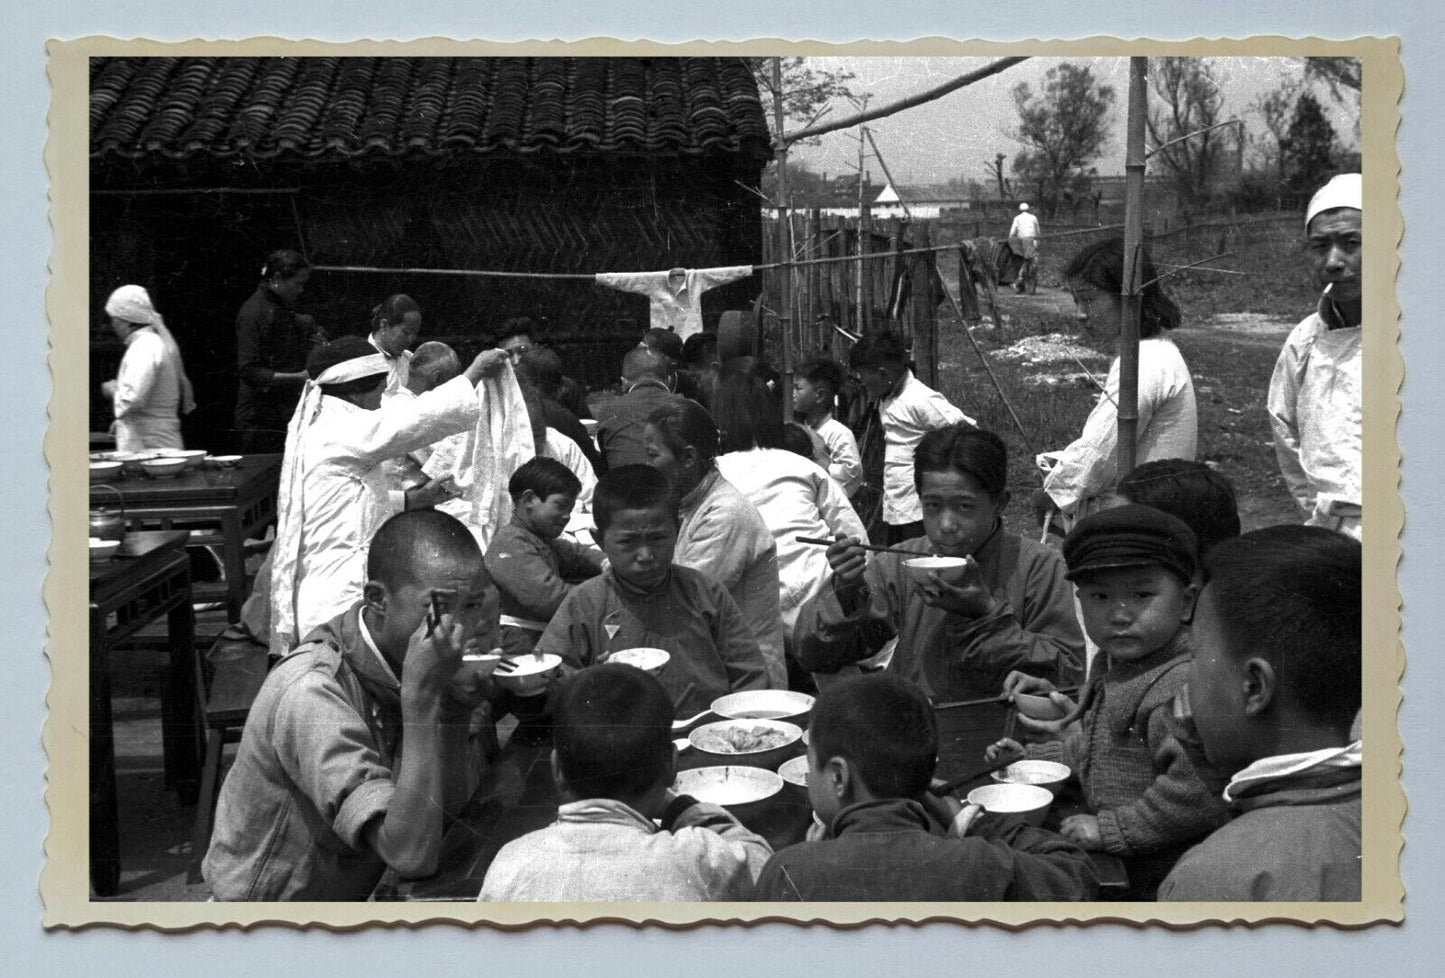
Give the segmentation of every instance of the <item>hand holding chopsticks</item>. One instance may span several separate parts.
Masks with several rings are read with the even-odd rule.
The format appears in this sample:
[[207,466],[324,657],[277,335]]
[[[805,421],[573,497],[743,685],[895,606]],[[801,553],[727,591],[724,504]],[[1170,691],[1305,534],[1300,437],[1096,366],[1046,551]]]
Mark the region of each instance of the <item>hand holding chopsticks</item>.
[[[911,557],[927,556],[927,554],[897,548],[877,546],[860,542],[854,542],[851,546],[867,551],[896,554]],[[798,536],[797,541],[801,543],[828,547],[832,547],[840,541]]]

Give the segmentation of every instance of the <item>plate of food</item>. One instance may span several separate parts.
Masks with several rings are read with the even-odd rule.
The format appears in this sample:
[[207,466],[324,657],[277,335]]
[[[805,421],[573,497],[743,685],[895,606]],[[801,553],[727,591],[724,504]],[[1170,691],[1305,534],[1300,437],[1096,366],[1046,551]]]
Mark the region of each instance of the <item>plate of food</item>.
[[795,724],[779,721],[759,720],[728,720],[705,724],[694,729],[687,737],[692,748],[703,755],[723,761],[774,769],[801,739],[803,730]]

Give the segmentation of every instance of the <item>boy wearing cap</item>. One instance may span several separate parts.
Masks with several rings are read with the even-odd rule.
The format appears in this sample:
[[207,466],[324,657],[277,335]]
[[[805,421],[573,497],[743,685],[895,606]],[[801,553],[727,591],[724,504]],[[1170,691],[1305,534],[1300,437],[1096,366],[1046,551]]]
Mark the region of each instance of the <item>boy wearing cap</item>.
[[[1019,716],[1024,728],[1057,737],[1028,747],[1027,756],[1067,763],[1077,779],[1088,811],[1063,818],[1059,832],[1084,848],[1125,857],[1134,896],[1147,900],[1184,848],[1222,824],[1227,814],[1221,799],[1204,784],[1175,737],[1171,722],[1172,700],[1189,678],[1188,628],[1195,600],[1196,541],[1189,527],[1175,517],[1146,506],[1128,505],[1085,517],[1066,538],[1063,549],[1069,579],[1076,585],[1086,631],[1105,656],[1086,687],[1080,705],[1061,721],[1041,723]],[[1041,680],[1016,674],[1005,681],[1005,691],[1046,692],[1051,687]],[[990,760],[1006,750],[1022,750],[1016,742],[1002,739],[986,752]]]
[[1316,311],[1299,323],[1287,338],[1273,371],[1267,402],[1280,470],[1308,525],[1322,526],[1359,538],[1361,517],[1362,193],[1361,174],[1343,174],[1333,178],[1310,199],[1305,226],[1308,256],[1321,294]]

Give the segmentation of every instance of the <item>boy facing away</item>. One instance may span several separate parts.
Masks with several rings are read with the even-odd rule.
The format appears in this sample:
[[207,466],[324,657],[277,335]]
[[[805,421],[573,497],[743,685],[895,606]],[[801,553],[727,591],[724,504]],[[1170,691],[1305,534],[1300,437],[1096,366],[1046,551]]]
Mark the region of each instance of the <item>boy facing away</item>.
[[[891,639],[898,641],[887,670],[917,684],[938,700],[962,700],[997,695],[1010,674],[1017,669],[1069,686],[1082,678],[1083,644],[1063,563],[1056,551],[1005,530],[1001,516],[1010,496],[1006,489],[1007,451],[999,436],[965,424],[928,432],[918,444],[913,471],[922,505],[924,534],[899,545],[907,554],[866,554],[856,538],[841,538],[826,550],[833,582],[803,606],[794,631],[794,653],[803,668],[826,674],[879,653]],[[911,578],[904,561],[931,555],[967,557],[962,578],[951,583],[934,575],[923,583]]]
[[577,673],[564,684],[557,697],[551,770],[564,798],[555,823],[504,845],[488,869],[479,898],[483,901],[683,901],[747,899],[771,849],[765,840],[745,828],[727,810],[672,791],[676,762],[671,726],[672,700],[656,679],[629,665],[607,664]]
[[[1195,600],[1196,539],[1181,520],[1149,507],[1130,504],[1081,519],[1065,540],[1063,554],[1080,599],[1086,631],[1107,658],[1092,676],[1077,709],[1060,721],[1035,721],[1020,715],[1018,722],[1026,728],[1059,738],[1029,746],[1027,756],[1067,763],[1079,782],[1088,811],[1064,818],[1059,831],[1086,849],[1104,851],[1125,858],[1133,892],[1141,898],[1152,898],[1158,882],[1184,848],[1223,823],[1227,815],[1221,799],[1203,781],[1175,736],[1171,720],[1172,701],[1189,676],[1188,628]],[[1005,692],[1050,693],[1050,686],[1032,677],[1012,676],[1005,683]],[[1015,741],[1004,739],[987,750],[989,761],[1005,750],[1022,750]]]
[[514,505],[511,522],[497,531],[486,552],[487,568],[499,590],[501,601],[501,641],[504,654],[515,655],[531,651],[564,600],[574,588],[572,582],[601,574],[605,559],[601,551],[563,538],[581,487],[579,479],[564,463],[539,455],[523,464],[510,478],[508,488]]
[[1361,744],[1350,728],[1361,701],[1361,549],[1354,539],[1320,527],[1275,526],[1218,545],[1205,559],[1206,579],[1194,625],[1194,666],[1176,712],[1183,742],[1207,774],[1228,782],[1222,793],[1237,817],[1184,854],[1160,887],[1160,900],[1357,901],[1361,895]]
[[956,799],[936,799],[928,793],[938,753],[938,736],[932,706],[919,688],[895,676],[853,676],[824,688],[813,709],[809,729],[808,793],[817,818],[828,828],[824,837],[784,849],[770,859],[759,877],[755,899],[766,901],[940,901],[1081,900],[1094,896],[1098,880],[1086,854],[1062,838],[1009,817],[984,815],[968,821]]
[[668,476],[648,465],[616,467],[600,480],[594,498],[593,513],[608,569],[575,588],[564,600],[537,645],[537,651],[561,656],[564,675],[605,661],[614,652],[638,647],[661,648],[671,655],[657,677],[673,700],[677,717],[688,717],[707,709],[712,701],[730,692],[768,687],[767,667],[754,632],[723,585],[700,572],[672,564],[679,524],[679,504]]

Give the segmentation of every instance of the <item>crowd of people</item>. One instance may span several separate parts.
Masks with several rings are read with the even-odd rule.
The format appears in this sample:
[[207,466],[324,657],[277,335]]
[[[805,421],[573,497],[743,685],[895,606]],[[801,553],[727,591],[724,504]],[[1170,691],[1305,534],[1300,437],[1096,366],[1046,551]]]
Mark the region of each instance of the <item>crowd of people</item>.
[[[1008,447],[913,374],[903,338],[885,329],[862,337],[843,364],[822,356],[793,373],[794,422],[784,421],[782,378],[758,357],[718,362],[715,336],[650,329],[621,360],[619,392],[590,405],[529,320],[508,321],[494,348],[465,363],[444,343],[420,343],[421,305],[395,294],[374,309],[368,335],[329,340],[294,306],[310,272],[298,254],[277,252],[237,319],[241,402],[250,451],[284,451],[277,535],[241,622],[275,657],[222,788],[204,874],[217,900],[365,900],[388,868],[405,878],[436,872],[444,819],[470,797],[510,723],[547,729],[561,804],[554,824],[506,843],[485,873],[480,900],[1086,900],[1098,894],[1092,851],[1121,858],[1135,899],[1342,901],[1360,897],[1360,187],[1358,175],[1335,178],[1311,201],[1304,228],[1323,295],[1280,353],[1268,401],[1282,470],[1307,523],[1243,533],[1230,480],[1197,458],[1194,386],[1169,333],[1181,318],[1145,259],[1139,367],[1138,467],[1120,479],[1116,464],[1118,361],[1076,442],[1043,456],[1032,508],[1066,527],[1061,549],[1008,528]],[[727,810],[676,792],[673,725],[731,691],[786,688],[817,693],[808,725],[808,795],[817,821],[807,840],[777,852]],[[1029,719],[979,760],[1029,756],[1068,764],[1083,806],[1050,831],[930,793],[940,745],[933,703],[1038,695],[1057,707],[1054,719]],[[128,349],[111,397],[130,443],[180,442],[175,416],[191,399],[179,353],[144,290],[126,286],[106,306]],[[1117,239],[1082,250],[1064,268],[1082,323],[1105,332],[1117,329],[1124,255]],[[494,682],[506,661],[536,651],[561,663],[529,697]],[[909,575],[905,561],[931,555],[964,559],[959,577]],[[657,676],[609,659],[635,647],[670,653]],[[857,433],[837,419],[847,392],[869,403]]]

